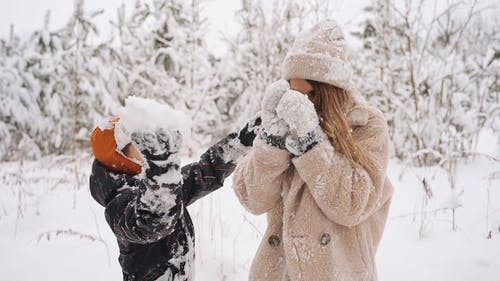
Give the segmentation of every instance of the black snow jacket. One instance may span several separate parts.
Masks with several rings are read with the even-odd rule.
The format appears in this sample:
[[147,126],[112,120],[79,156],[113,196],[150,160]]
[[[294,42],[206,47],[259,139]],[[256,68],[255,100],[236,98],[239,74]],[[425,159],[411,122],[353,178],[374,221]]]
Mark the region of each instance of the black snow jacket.
[[[113,172],[102,165],[95,159],[90,178],[90,190],[94,199],[105,208],[105,218],[116,236],[120,251],[119,261],[123,272],[123,281],[190,280],[192,263],[194,258],[194,233],[193,224],[186,207],[202,197],[222,187],[226,177],[232,173],[235,167],[235,159],[244,153],[236,144],[241,148],[244,141],[234,132],[211,147],[195,162],[180,168],[177,153],[172,153],[167,141],[163,148],[156,147],[153,153],[143,152],[149,168],[139,175],[131,175]],[[252,136],[250,143],[254,141]]]

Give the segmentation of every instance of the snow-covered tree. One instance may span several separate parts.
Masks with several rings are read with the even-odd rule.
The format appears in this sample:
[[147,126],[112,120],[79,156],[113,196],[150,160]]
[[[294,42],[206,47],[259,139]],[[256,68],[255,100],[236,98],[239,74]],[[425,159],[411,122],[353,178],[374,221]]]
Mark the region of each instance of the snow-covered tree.
[[[430,7],[429,1],[408,2],[397,4],[390,0],[375,0],[366,10],[371,16],[363,23],[361,31],[355,34],[362,40],[362,48],[354,59],[360,89],[371,102],[385,112],[390,126],[395,156],[414,165],[450,164],[453,159],[462,157],[471,152],[474,137],[481,127],[478,97],[484,96],[487,88],[484,77],[489,75],[484,62],[479,62],[481,56],[473,56],[469,40],[477,40],[477,36],[473,34],[476,28],[470,24],[480,14],[475,5],[469,7],[465,16],[461,14],[462,3],[455,3],[434,14],[430,20],[423,15]],[[491,47],[484,43],[491,40],[485,37],[482,46],[478,46],[483,54]]]
[[[83,0],[77,0],[71,17],[66,25],[58,29],[49,29],[50,14],[47,14],[43,27],[33,32],[29,37],[19,38],[12,32],[10,38],[0,40],[0,137],[4,140],[0,145],[0,159],[10,159],[54,153],[68,153],[87,146],[88,134],[98,119],[113,114],[129,94],[154,99],[186,112],[193,122],[192,137],[185,143],[194,150],[239,127],[258,112],[265,88],[280,77],[282,60],[301,29],[330,16],[331,1],[278,0],[271,2],[242,0],[242,8],[236,14],[241,30],[234,38],[227,40],[228,52],[221,58],[214,58],[206,46],[207,21],[202,15],[205,0],[138,0],[127,14],[124,6],[118,8],[112,38],[98,39],[99,31],[94,21],[103,11],[85,11]],[[461,2],[454,2],[429,16],[429,0],[397,2],[390,0],[373,0],[371,5],[364,10],[361,30],[355,34],[361,41],[361,49],[352,52],[358,87],[367,99],[384,112],[389,122],[395,156],[413,165],[452,165],[456,159],[472,154],[479,131],[484,127],[494,129],[500,138],[499,74],[500,40],[497,34],[499,20],[485,17],[474,1],[468,10]]]
[[46,14],[43,28],[36,30],[28,37],[13,46],[12,39],[2,46],[7,58],[2,66],[2,73],[6,75],[1,91],[1,99],[6,105],[2,114],[2,126],[15,128],[4,139],[13,141],[5,142],[4,146],[10,145],[8,149],[2,148],[1,159],[12,159],[29,156],[34,157],[50,153],[71,153],[80,148],[88,146],[88,136],[97,119],[110,113],[110,109],[117,106],[119,98],[114,90],[113,80],[108,79],[113,69],[116,54],[107,42],[95,45],[90,44],[88,37],[99,32],[92,20],[102,12],[88,12],[84,10],[83,0],[75,1],[74,11],[71,18],[63,28],[53,31],[49,29],[50,13]]
[[242,9],[237,12],[237,19],[242,28],[235,40],[229,41],[229,52],[226,57],[221,60],[226,74],[221,80],[221,86],[227,93],[223,99],[219,100],[219,105],[225,116],[232,121],[234,127],[241,125],[254,116],[260,109],[260,102],[265,89],[268,85],[281,77],[281,64],[297,33],[303,28],[306,9],[304,2],[300,1],[273,1],[269,10],[263,1],[252,1],[242,0]]
[[39,133],[43,122],[43,117],[39,106],[33,92],[39,90],[39,86],[33,75],[25,72],[30,62],[23,57],[23,49],[20,38],[15,35],[12,25],[9,40],[0,40],[0,137],[2,141],[0,144],[0,160],[15,158],[18,154],[23,154],[27,157],[33,158],[40,156],[40,151],[37,145],[35,145],[33,136]]
[[203,1],[197,0],[188,1],[172,0],[156,0],[149,3],[138,1],[129,16],[125,15],[123,7],[118,10],[118,20],[114,24],[119,33],[120,45],[119,49],[123,62],[124,73],[128,84],[127,93],[145,97],[154,98],[186,112],[191,117],[193,124],[193,140],[189,145],[193,147],[208,140],[203,136],[210,136],[212,127],[220,124],[220,115],[215,107],[213,96],[209,91],[213,76],[213,70],[211,56],[206,47],[205,30],[205,18],[201,15]]

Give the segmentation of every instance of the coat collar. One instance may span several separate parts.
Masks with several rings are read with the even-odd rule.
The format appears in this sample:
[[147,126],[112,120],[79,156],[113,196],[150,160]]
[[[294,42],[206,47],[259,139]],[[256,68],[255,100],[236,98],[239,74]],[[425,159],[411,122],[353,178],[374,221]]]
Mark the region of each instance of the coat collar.
[[355,107],[350,110],[347,114],[347,120],[350,127],[363,126],[364,126],[368,123],[368,119],[369,117],[367,108],[359,106],[360,107]]
[[369,115],[368,110],[368,106],[366,100],[360,95],[358,91],[353,91],[351,96],[352,98],[346,107],[345,113],[347,118],[348,123],[351,127],[360,126],[364,126],[368,123]]

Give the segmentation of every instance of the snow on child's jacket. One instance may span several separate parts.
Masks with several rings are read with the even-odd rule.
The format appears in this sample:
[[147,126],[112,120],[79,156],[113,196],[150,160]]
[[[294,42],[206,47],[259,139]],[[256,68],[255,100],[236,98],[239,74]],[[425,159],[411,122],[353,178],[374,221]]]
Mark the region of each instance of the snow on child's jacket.
[[[141,152],[145,160],[139,174],[124,173],[103,165],[99,160],[94,161],[90,178],[90,190],[94,199],[105,207],[105,217],[117,239],[120,251],[119,261],[123,272],[123,280],[139,280],[143,281],[162,280],[170,281],[192,280],[193,273],[192,264],[194,257],[194,233],[193,224],[186,207],[198,199],[221,187],[226,177],[234,170],[236,161],[244,154],[246,146],[240,143],[244,135],[233,133],[224,138],[211,147],[195,162],[181,168],[178,153],[182,138],[179,128],[174,127],[172,123],[139,125],[134,114],[141,113],[140,122],[144,120],[140,107],[151,102],[135,98],[127,100],[128,104],[122,114],[123,125],[132,132],[129,139]],[[175,118],[181,123],[178,115],[174,116],[167,111],[158,110],[162,113],[161,118]],[[150,113],[155,110],[148,104],[149,118],[157,117]],[[114,126],[101,126],[102,131],[110,129]],[[123,139],[115,141],[118,145]],[[251,144],[253,137],[250,131]]]

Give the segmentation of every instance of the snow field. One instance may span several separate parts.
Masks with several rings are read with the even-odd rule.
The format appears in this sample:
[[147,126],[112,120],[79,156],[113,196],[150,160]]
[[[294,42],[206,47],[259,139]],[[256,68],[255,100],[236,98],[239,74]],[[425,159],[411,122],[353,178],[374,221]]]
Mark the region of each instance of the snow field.
[[[401,280],[452,281],[495,281],[500,273],[500,189],[497,164],[485,158],[479,157],[469,163],[461,163],[457,173],[457,189],[463,189],[458,196],[448,190],[447,179],[444,172],[437,168],[406,168],[395,160],[390,162],[389,175],[395,186],[395,192],[384,237],[377,256],[379,279],[385,281]],[[121,280],[116,241],[103,216],[104,209],[92,199],[88,190],[88,179],[92,158],[87,156],[77,159],[70,157],[47,157],[38,162],[9,162],[0,164],[0,176],[3,193],[0,199],[0,275],[6,281],[45,280]],[[265,216],[255,217],[241,207],[231,188],[231,177],[223,188],[189,207],[195,225],[196,237],[196,268],[195,281],[217,280],[240,281],[246,280],[252,259],[266,226]],[[451,211],[441,209],[451,201],[462,206],[456,209],[456,231],[452,230]],[[426,177],[433,194],[423,209],[423,199],[427,196],[422,186],[422,177]],[[186,158],[181,163],[189,163]]]

